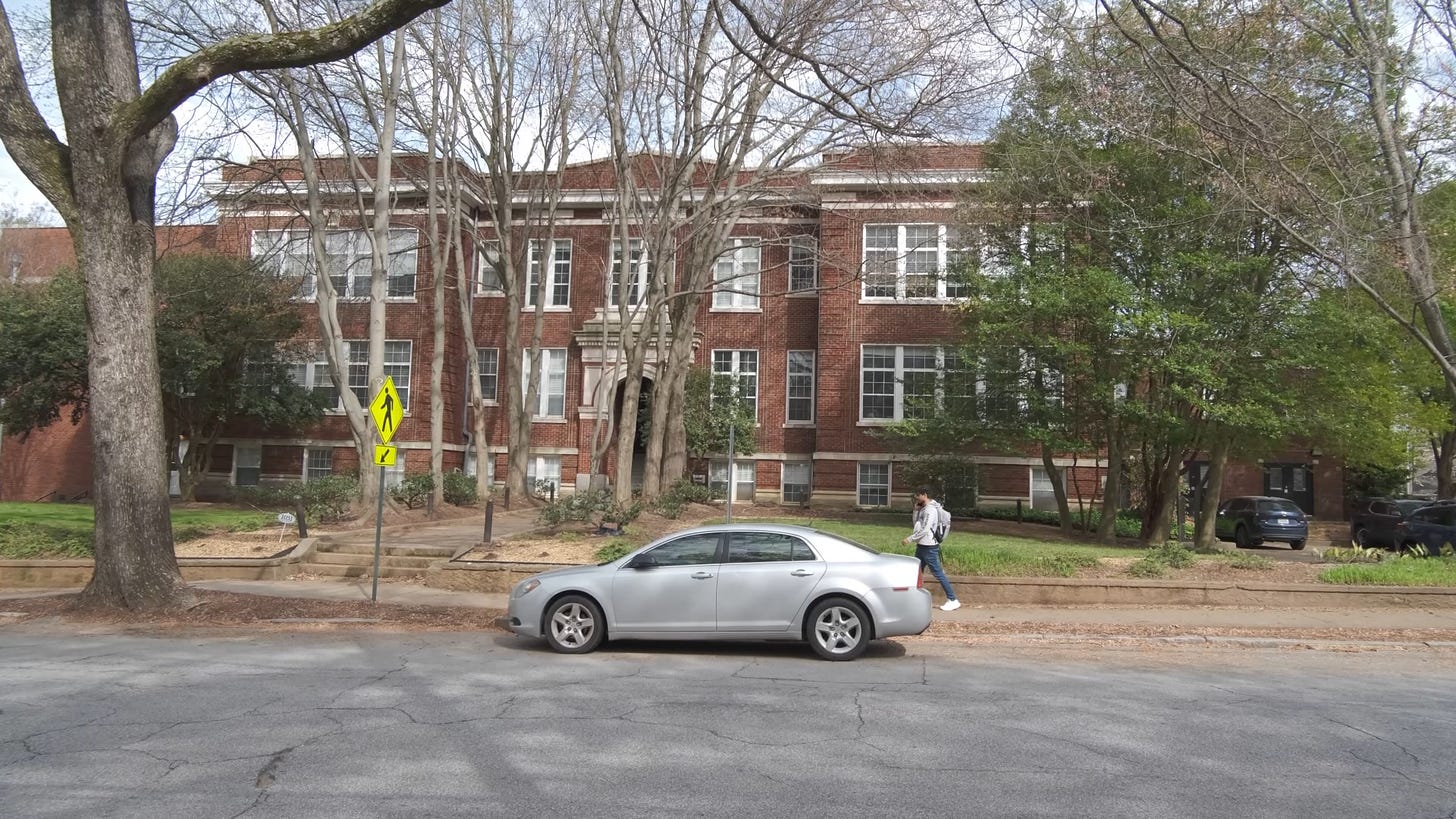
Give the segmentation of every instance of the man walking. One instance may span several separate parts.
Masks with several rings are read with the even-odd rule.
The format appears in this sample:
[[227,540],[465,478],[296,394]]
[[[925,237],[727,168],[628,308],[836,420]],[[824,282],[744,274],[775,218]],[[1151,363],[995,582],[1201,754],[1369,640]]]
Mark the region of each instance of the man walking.
[[912,534],[902,542],[906,544],[916,543],[916,557],[920,560],[922,571],[928,566],[945,591],[947,601],[939,607],[944,611],[952,611],[962,607],[945,573],[941,563],[940,539],[936,534],[941,518],[941,505],[931,498],[931,492],[927,487],[916,490]]

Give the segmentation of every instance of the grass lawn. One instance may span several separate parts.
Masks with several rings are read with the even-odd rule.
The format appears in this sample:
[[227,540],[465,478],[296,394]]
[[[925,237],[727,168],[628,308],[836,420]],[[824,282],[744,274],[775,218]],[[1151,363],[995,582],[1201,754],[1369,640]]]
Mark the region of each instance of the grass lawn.
[[[1102,557],[1139,557],[1147,551],[1136,547],[1120,547],[959,532],[953,532],[942,545],[942,562],[949,574],[992,576],[1073,576],[1079,568],[1093,566]],[[779,522],[809,526],[854,540],[884,552],[914,555],[915,548],[901,543],[911,530],[903,515],[892,519],[850,520],[834,519],[785,519]]]
[[1456,586],[1456,558],[1443,557],[1421,558],[1414,557],[1387,561],[1375,564],[1354,564],[1342,565],[1322,572],[1319,577],[1320,581],[1333,584],[1354,585],[1437,586]]
[[[0,502],[0,558],[15,559],[46,557],[90,557],[95,514],[91,506],[80,504]],[[265,513],[226,507],[176,509],[171,512],[174,536],[177,541],[193,540],[215,532],[256,530],[274,523],[274,517]]]

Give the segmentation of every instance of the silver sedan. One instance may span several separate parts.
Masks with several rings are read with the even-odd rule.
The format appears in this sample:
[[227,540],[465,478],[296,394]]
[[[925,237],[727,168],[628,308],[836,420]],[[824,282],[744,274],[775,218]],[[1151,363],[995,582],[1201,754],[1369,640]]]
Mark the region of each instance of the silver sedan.
[[931,595],[923,587],[917,558],[883,553],[838,536],[807,527],[769,524],[730,524],[698,528],[669,535],[617,560],[602,565],[567,568],[538,574],[514,584],[507,619],[514,633],[544,640],[559,653],[587,653],[609,639],[781,640],[805,641],[824,660],[850,660],[862,654],[871,639],[919,634],[931,624]]

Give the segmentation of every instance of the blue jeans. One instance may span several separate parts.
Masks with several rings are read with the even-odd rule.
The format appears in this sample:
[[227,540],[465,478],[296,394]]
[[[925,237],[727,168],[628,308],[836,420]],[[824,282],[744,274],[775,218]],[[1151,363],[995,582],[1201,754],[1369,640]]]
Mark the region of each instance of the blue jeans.
[[957,600],[956,595],[945,573],[941,563],[940,554],[941,550],[939,546],[918,545],[916,549],[916,556],[921,562],[922,571],[928,565],[933,575],[943,587],[948,600]]

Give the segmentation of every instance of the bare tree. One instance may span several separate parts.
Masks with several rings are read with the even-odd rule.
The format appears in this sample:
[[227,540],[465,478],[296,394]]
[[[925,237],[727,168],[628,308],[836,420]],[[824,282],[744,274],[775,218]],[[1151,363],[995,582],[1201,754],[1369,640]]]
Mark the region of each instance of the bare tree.
[[240,72],[306,65],[345,57],[431,8],[442,5],[442,0],[383,0],[333,24],[310,30],[232,37],[177,60],[145,88],[141,86],[130,11],[125,0],[99,0],[87,4],[59,3],[52,17],[51,57],[68,142],[61,141],[36,105],[20,61],[8,14],[0,5],[0,138],[22,171],[56,208],[69,228],[86,285],[93,434],[96,566],[82,599],[93,605],[141,610],[187,603],[192,598],[178,571],[172,542],[167,495],[167,470],[153,314],[154,200],[157,169],[176,141],[175,109],[215,79]]

